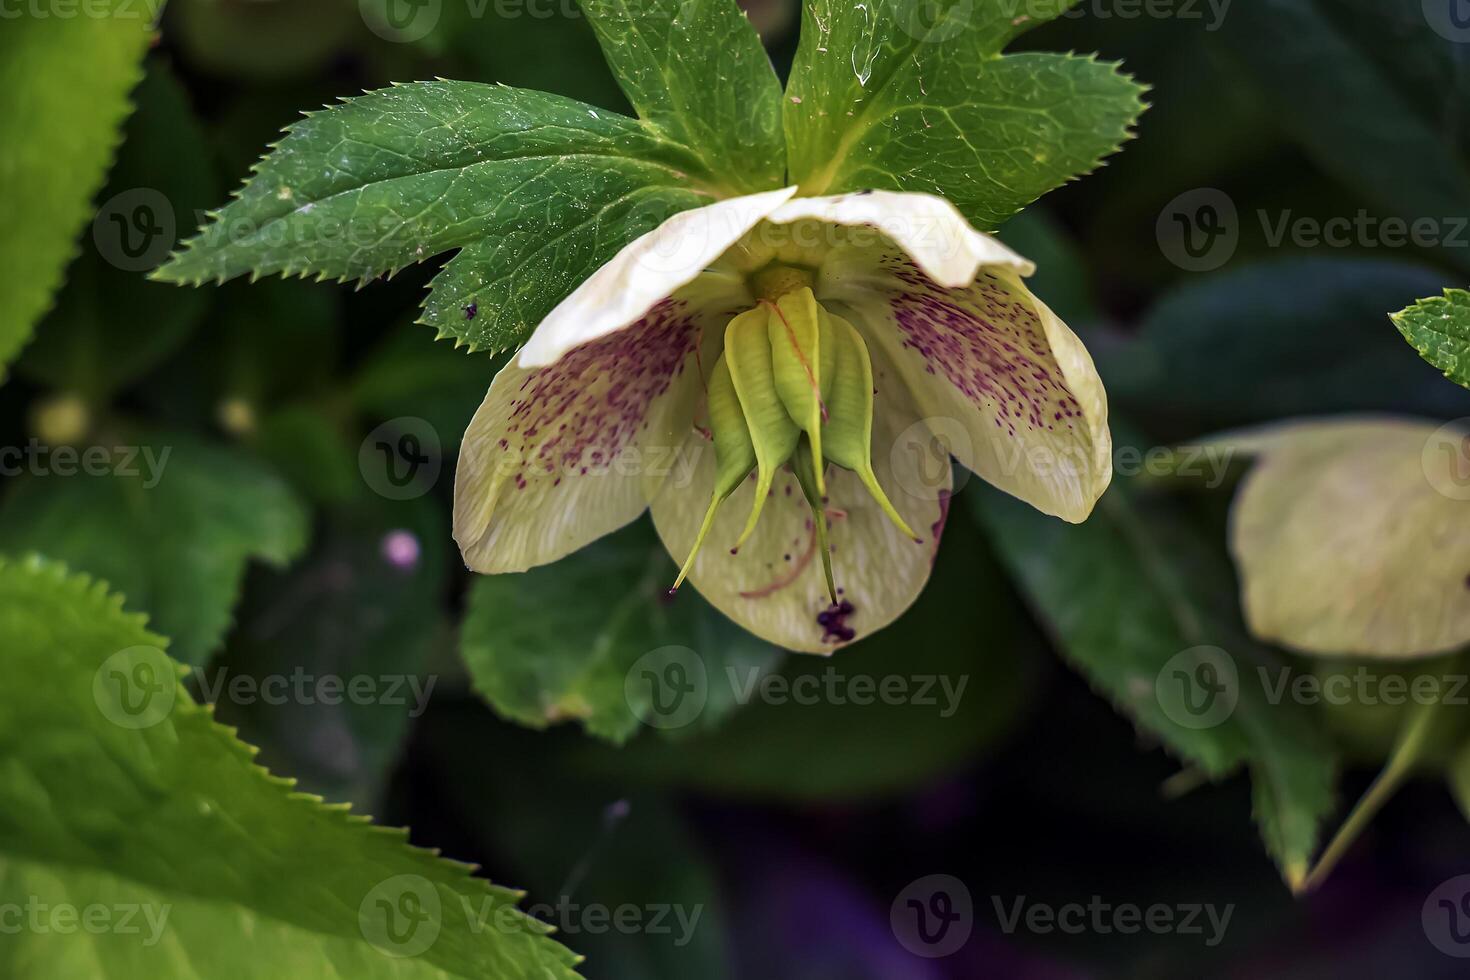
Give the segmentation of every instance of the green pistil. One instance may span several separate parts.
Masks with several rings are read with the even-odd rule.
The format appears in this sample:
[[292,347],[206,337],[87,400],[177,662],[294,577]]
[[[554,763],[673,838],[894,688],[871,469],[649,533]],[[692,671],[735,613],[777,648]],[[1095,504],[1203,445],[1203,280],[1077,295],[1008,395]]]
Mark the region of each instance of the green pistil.
[[810,270],[802,267],[776,264],[771,264],[753,275],[750,280],[752,292],[757,299],[774,302],[790,293],[803,289],[812,289],[815,284],[815,274]]
[[846,321],[827,312],[813,297],[811,272],[794,267],[772,265],[752,278],[760,305],[734,318],[726,328],[724,349],[708,381],[707,411],[716,454],[715,490],[692,549],[673,587],[677,589],[688,573],[711,528],[720,505],[754,471],[757,477],[751,512],[731,552],[736,553],[754,531],[780,465],[791,465],[812,512],[814,530],[830,596],[835,600],[824,504],[826,466],[831,463],[855,473],[893,524],[907,536],[918,540],[879,486],[871,462],[873,379],[868,350],[858,331]]

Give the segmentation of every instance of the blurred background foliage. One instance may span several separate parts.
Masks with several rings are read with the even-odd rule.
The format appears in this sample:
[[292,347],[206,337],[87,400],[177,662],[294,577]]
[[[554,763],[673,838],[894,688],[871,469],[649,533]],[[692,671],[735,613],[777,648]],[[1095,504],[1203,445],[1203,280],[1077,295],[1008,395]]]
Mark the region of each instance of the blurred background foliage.
[[[828,662],[779,655],[732,630],[690,593],[671,611],[660,595],[673,572],[642,523],[566,562],[518,579],[470,581],[449,539],[450,475],[459,438],[499,363],[455,351],[412,322],[437,260],[365,288],[274,280],[193,290],[152,283],[106,255],[89,228],[61,292],[0,393],[5,445],[129,442],[172,446],[170,493],[140,493],[116,480],[9,479],[0,502],[0,550],[37,549],[109,579],[178,642],[172,652],[209,672],[414,674],[437,682],[427,707],[220,706],[267,764],[387,822],[548,902],[570,887],[580,902],[682,903],[706,909],[694,942],[678,948],[657,936],[563,935],[596,979],[932,980],[967,977],[1303,977],[1460,975],[1420,931],[1422,897],[1464,865],[1470,830],[1438,778],[1413,783],[1386,809],[1323,889],[1294,901],[1252,823],[1252,788],[1235,764],[1274,766],[1331,825],[1383,757],[1359,751],[1342,764],[1340,734],[1316,712],[1229,732],[1168,745],[1128,697],[1125,664],[1144,669],[1190,644],[1170,633],[1182,602],[1221,625],[1211,636],[1243,636],[1225,543],[1229,486],[1200,492],[1122,476],[1091,525],[1065,529],[970,482],[956,502],[932,584],[898,624]],[[1418,0],[1240,0],[1217,19],[1206,4],[1163,5],[1169,16],[1121,16],[1122,5],[1100,0],[1023,38],[1022,48],[1102,52],[1153,87],[1137,139],[1097,174],[1053,193],[1000,232],[1041,267],[1033,286],[1090,344],[1108,384],[1120,445],[1166,446],[1244,424],[1364,410],[1449,419],[1470,415],[1470,396],[1420,360],[1385,315],[1467,279],[1470,239],[1431,248],[1274,244],[1258,216],[1453,218],[1470,213],[1470,50],[1431,31]],[[624,112],[627,108],[572,2],[445,2],[433,30],[406,43],[381,37],[371,0],[173,0],[100,203],[144,187],[163,197],[186,235],[301,110],[396,81],[444,76],[544,89]],[[917,706],[741,706],[717,699],[691,731],[652,732],[628,714],[621,679],[634,658],[668,643],[700,649],[711,670],[966,676],[968,689],[952,717]],[[1049,902],[1234,902],[1231,930],[1216,949],[1191,936],[1004,935],[989,895]],[[976,895],[976,935],[959,955],[928,962],[894,944],[887,906],[909,881],[937,871],[961,877]],[[1171,262],[1155,231],[1171,200],[1202,187],[1225,192],[1241,214],[1238,248],[1219,269],[1196,274]],[[408,500],[375,493],[360,459],[369,432],[408,416],[437,436],[432,489]],[[783,73],[796,43],[794,0],[759,0],[747,6]],[[1295,832],[1264,819],[1277,856]],[[1263,662],[1311,664],[1262,646]]]

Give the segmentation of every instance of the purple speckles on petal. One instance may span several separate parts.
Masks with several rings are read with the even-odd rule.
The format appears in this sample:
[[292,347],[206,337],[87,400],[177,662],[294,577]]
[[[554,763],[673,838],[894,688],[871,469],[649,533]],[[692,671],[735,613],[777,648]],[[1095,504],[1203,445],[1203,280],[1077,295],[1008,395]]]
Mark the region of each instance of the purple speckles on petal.
[[816,622],[823,630],[822,642],[827,643],[849,643],[856,637],[856,631],[847,624],[847,620],[855,613],[855,608],[851,602],[845,599],[832,605],[817,615]]
[[630,327],[570,351],[559,362],[527,375],[511,405],[498,445],[518,466],[508,475],[516,489],[524,489],[532,480],[549,477],[550,486],[558,486],[564,474],[584,475],[608,469],[641,432],[652,404],[665,393],[684,369],[687,356],[696,347],[697,331],[683,304],[667,299]]
[[1032,431],[1074,428],[1082,412],[1057,368],[1038,313],[999,278],[983,273],[969,289],[944,291],[911,268],[894,271],[908,289],[889,301],[902,337],[901,346],[923,358],[927,373],[941,375],[966,397],[992,417],[994,425],[1015,436],[1021,426]]

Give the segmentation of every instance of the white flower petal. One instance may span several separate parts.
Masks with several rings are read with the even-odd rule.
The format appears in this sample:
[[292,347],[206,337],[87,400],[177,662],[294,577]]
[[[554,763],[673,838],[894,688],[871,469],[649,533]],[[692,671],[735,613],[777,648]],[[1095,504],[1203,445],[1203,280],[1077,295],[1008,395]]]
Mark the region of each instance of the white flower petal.
[[1208,443],[1216,451],[1259,455],[1237,492],[1231,511],[1230,545],[1240,573],[1243,608],[1254,635],[1306,653],[1412,659],[1464,647],[1470,640],[1470,478],[1470,454],[1463,429],[1415,419],[1355,417],[1280,424],[1221,437]]
[[557,560],[636,518],[669,468],[688,431],[700,382],[695,349],[705,334],[719,335],[696,313],[671,300],[662,304],[629,328],[576,349],[550,367],[530,369],[511,363],[499,373],[465,434],[456,475],[454,502],[454,535],[469,568],[485,573],[521,571]]
[[901,248],[932,281],[948,289],[969,285],[983,266],[1003,266],[1028,277],[1036,267],[994,237],[974,230],[950,201],[929,194],[882,191],[867,191],[834,196],[792,199],[775,210],[766,220],[771,224],[782,225],[810,219],[838,225],[873,227]]
[[656,305],[695,279],[708,266],[796,192],[794,187],[725,200],[674,215],[657,228],[634,240],[571,293],[539,325],[518,356],[517,364],[528,369],[555,363],[566,352],[638,321]]
[[1047,513],[1075,523],[1085,519],[1111,479],[1111,444],[1104,387],[1085,348],[1068,327],[1027,290],[1013,270],[989,266],[970,287],[945,290],[911,266],[891,265],[845,287],[831,285],[821,301],[859,326],[872,347],[882,348],[908,382],[915,401],[932,429],[962,464],[990,483]]

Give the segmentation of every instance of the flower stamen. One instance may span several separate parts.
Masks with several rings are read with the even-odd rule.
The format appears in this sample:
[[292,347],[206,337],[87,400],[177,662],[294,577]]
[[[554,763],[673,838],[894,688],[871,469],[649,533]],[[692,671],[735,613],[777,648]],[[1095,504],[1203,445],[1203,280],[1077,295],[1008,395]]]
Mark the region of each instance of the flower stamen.
[[851,323],[826,311],[810,289],[810,273],[790,267],[773,266],[757,275],[756,289],[763,294],[757,306],[733,318],[725,329],[723,350],[708,380],[707,413],[717,455],[714,493],[692,548],[670,592],[680,587],[712,528],[719,506],[755,471],[756,477],[751,511],[730,553],[735,555],[755,530],[780,466],[792,468],[812,513],[814,536],[821,556],[829,597],[836,601],[827,526],[825,469],[829,462],[855,473],[889,520],[907,536],[919,541],[879,485],[871,460],[874,401],[872,363],[865,342]]

